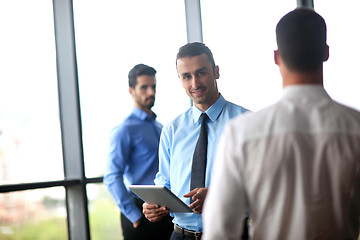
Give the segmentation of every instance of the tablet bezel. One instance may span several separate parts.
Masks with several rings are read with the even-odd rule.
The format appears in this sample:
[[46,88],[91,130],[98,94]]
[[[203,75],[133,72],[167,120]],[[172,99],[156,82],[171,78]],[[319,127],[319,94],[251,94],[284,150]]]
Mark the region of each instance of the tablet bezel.
[[129,185],[128,188],[139,197],[144,201],[149,203],[167,207],[170,211],[171,212],[193,212],[193,210],[186,205],[186,204],[167,188],[165,186],[155,185]]

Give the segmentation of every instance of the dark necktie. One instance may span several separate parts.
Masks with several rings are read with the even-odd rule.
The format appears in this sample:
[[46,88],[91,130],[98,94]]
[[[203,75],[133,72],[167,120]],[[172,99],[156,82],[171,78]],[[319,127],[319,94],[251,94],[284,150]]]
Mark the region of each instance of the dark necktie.
[[193,157],[192,170],[191,175],[191,179],[190,190],[192,190],[196,188],[205,187],[205,174],[206,170],[207,148],[207,129],[206,122],[208,118],[208,117],[206,113],[202,113],[200,117],[201,119],[201,128],[199,137],[196,146]]

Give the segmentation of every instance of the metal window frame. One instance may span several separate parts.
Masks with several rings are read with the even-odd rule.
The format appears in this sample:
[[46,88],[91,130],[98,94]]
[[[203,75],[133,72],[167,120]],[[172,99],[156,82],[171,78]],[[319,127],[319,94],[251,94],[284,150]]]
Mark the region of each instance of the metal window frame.
[[59,100],[60,117],[64,163],[64,173],[65,179],[77,179],[81,183],[69,186],[65,186],[66,190],[66,198],[69,239],[90,239],[90,235],[88,209],[88,203],[86,189],[82,139],[81,118],[79,94],[78,77],[76,54],[73,8],[73,0],[53,0],[54,21],[56,50],[57,71]]
[[185,8],[186,19],[187,39],[189,43],[194,42],[203,42],[202,26],[201,13],[200,0],[184,0]]
[[297,0],[297,6],[300,7],[307,7],[314,8],[314,1],[312,0]]

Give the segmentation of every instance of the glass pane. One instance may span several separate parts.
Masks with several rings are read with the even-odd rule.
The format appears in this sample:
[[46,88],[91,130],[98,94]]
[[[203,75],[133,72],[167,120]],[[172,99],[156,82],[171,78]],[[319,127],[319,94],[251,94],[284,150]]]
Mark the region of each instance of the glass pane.
[[314,3],[315,10],[324,18],[327,24],[327,31],[329,50],[330,53],[328,61],[324,65],[324,85],[326,90],[333,99],[341,103],[352,107],[360,111],[360,96],[359,92],[360,88],[360,76],[358,71],[360,64],[360,44],[360,27],[359,29],[360,17],[359,13],[360,7],[360,2],[357,0],[345,0],[341,1],[327,0],[316,0]]
[[87,190],[89,201],[89,216],[91,236],[91,240],[116,239],[120,240],[123,239],[121,228],[120,219],[120,211],[112,199],[109,193],[103,184],[87,184]]
[[128,73],[133,66],[139,63],[143,63],[154,67],[157,71],[157,88],[156,101],[153,110],[158,116],[158,120],[164,124],[189,107],[190,101],[183,89],[177,75],[175,64],[176,55],[179,47],[186,43],[186,31],[184,2],[163,0],[152,1],[144,0],[121,1],[109,0],[74,0],[74,11],[81,106],[86,177],[102,176],[105,166],[110,130],[122,120],[131,111],[133,104],[131,96],[128,90]]
[[0,151],[0,184],[52,180],[63,179],[63,170],[61,140],[58,106],[56,63],[53,15],[52,2],[40,0],[13,0],[0,2],[0,29],[1,33],[0,42]]
[[220,69],[220,79],[218,79],[219,90],[224,96],[228,100],[254,111],[267,106],[279,99],[282,90],[281,77],[277,65],[274,64],[273,52],[276,48],[276,43],[275,28],[277,23],[282,16],[296,7],[296,1],[281,0],[275,1],[262,0],[252,1],[242,1],[226,0],[222,1],[212,0],[201,1],[204,44],[205,42],[213,52],[216,63]]
[[0,194],[0,239],[6,240],[34,239],[39,240],[44,239],[61,240],[68,239],[66,218],[65,195],[65,191],[63,187],[56,187],[47,189],[22,191],[18,192]]

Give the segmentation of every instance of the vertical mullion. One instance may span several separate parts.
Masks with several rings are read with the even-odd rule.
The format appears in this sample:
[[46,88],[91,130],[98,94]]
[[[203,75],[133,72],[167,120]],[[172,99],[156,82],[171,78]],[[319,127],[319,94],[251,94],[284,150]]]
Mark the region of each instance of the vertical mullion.
[[202,30],[201,11],[200,4],[200,0],[185,0],[186,21],[187,32],[187,36],[188,42],[201,42],[203,41]]
[[307,7],[314,8],[314,1],[312,0],[297,0],[297,6],[300,7]]
[[73,11],[73,4],[72,0],[53,0],[55,37],[56,45],[57,71],[59,99],[60,118],[64,161],[64,171],[65,179],[79,179],[82,184],[66,187],[66,198],[68,218],[69,238],[75,240],[90,239],[88,211],[84,167],[81,127],[77,66],[76,58],[74,26]]
[[[200,0],[184,0],[185,8],[186,19],[187,39],[188,43],[195,42],[203,42],[202,28],[201,11],[200,4]],[[192,100],[190,98],[190,106],[194,105],[193,104]]]

